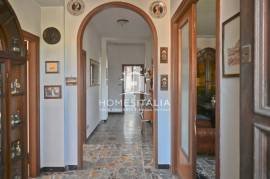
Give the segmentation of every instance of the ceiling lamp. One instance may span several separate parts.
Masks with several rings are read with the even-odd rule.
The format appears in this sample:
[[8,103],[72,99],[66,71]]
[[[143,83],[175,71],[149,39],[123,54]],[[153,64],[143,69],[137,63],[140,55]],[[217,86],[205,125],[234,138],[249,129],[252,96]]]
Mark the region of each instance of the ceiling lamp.
[[129,20],[125,19],[119,19],[118,18],[117,23],[121,25],[122,27],[128,23],[129,23]]

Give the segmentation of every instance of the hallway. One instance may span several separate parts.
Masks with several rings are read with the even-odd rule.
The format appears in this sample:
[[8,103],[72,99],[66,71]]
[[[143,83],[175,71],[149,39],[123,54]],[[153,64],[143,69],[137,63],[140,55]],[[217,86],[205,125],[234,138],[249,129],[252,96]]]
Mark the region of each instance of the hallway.
[[43,175],[41,178],[53,178],[74,179],[72,178],[81,179],[93,178],[102,179],[113,178],[130,179],[166,179],[173,178],[169,170],[159,170],[154,168],[151,161],[152,157],[151,125],[147,123],[147,134],[142,137],[140,127],[140,122],[137,114],[127,113],[125,115],[117,114],[109,115],[108,121],[100,124],[88,140],[86,145],[84,147],[84,169],[77,171],[70,171],[62,173],[52,174],[48,173]]

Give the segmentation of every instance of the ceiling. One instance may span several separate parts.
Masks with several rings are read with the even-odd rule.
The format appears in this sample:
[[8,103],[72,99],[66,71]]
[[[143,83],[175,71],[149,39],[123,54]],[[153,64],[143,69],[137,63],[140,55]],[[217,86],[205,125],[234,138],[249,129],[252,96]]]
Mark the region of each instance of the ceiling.
[[197,35],[200,36],[215,36],[216,32],[216,0],[199,0],[199,1],[197,4]]
[[44,7],[57,6],[64,6],[65,0],[33,0],[36,1],[40,6]]
[[[136,13],[130,10],[121,8],[110,8],[101,12],[94,16],[94,18],[90,21],[89,25],[94,25],[95,28],[101,36],[105,37],[118,38],[138,38],[149,39],[151,36],[151,31],[148,25],[142,17]],[[126,19],[130,22],[122,26],[116,22],[119,19]]]

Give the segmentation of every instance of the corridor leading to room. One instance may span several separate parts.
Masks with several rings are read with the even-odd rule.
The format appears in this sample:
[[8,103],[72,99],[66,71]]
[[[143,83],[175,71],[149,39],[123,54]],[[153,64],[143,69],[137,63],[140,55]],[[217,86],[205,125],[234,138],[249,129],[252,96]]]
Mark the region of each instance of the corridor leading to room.
[[140,179],[173,178],[169,170],[163,169],[155,169],[152,162],[152,135],[151,124],[147,122],[147,129],[143,136],[141,133],[140,116],[136,113],[126,113],[124,114],[110,114],[107,122],[101,122],[94,132],[89,138],[84,146],[84,165],[83,170],[74,171],[70,171],[62,173],[56,173],[52,174],[50,173],[44,174],[43,178],[53,178],[53,177],[69,179],[70,178],[79,178],[83,179],[90,178],[108,178],[115,179],[113,178],[130,179],[135,178]]

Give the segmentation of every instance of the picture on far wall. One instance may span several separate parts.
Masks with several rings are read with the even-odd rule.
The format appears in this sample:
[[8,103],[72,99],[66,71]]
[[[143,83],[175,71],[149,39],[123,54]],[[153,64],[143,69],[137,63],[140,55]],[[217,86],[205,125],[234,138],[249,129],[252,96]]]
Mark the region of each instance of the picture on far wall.
[[44,86],[44,99],[58,99],[62,98],[62,94],[61,87],[60,85],[47,85],[49,86]]
[[96,86],[100,85],[100,66],[99,62],[92,59],[90,59],[90,86]]
[[59,73],[59,61],[46,61],[45,64],[45,72],[48,73]]
[[160,50],[160,63],[168,63],[168,47],[161,47]]
[[160,76],[160,90],[163,91],[167,91],[168,89],[168,75],[166,74],[164,74]]
[[233,16],[229,19],[223,23],[223,50],[222,48],[223,54],[223,76],[226,77],[239,77],[240,73],[240,13],[237,13],[237,14]]

